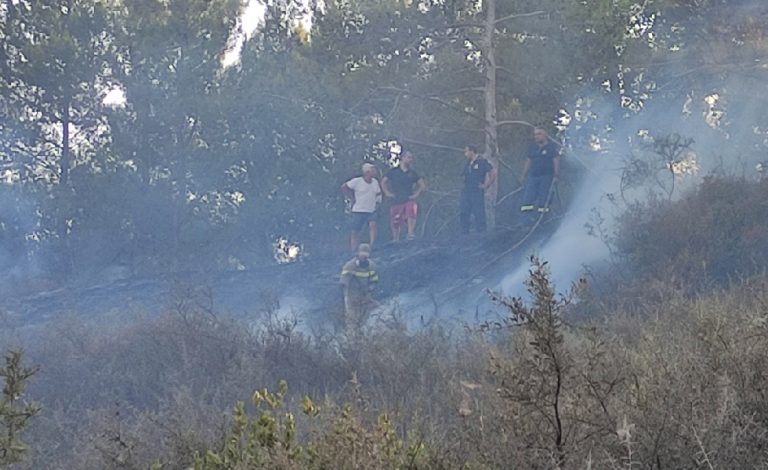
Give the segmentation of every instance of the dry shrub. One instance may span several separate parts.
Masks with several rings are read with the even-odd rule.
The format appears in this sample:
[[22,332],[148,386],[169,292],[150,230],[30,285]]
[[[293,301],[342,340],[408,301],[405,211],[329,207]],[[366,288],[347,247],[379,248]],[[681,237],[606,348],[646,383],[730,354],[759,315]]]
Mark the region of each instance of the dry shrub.
[[[211,426],[221,420],[222,413],[236,400],[259,386],[276,383],[282,376],[292,380],[303,389],[321,394],[334,385],[334,376],[342,377],[339,359],[290,327],[273,320],[261,321],[257,329],[245,321],[216,315],[206,309],[177,304],[155,318],[141,313],[87,320],[75,315],[67,315],[48,324],[43,330],[26,331],[13,342],[27,347],[31,360],[41,366],[40,380],[33,383],[30,392],[44,404],[46,412],[32,425],[31,433],[37,445],[28,462],[29,468],[72,468],[72,462],[79,462],[78,468],[109,468],[117,461],[132,462],[141,469],[164,455],[192,455],[177,449],[192,448],[200,441],[210,442]],[[349,375],[337,380],[343,383]]]
[[763,270],[768,260],[768,181],[754,182],[736,178],[713,177],[707,179],[693,191],[678,201],[655,200],[630,207],[621,219],[618,237],[618,253],[624,256],[629,267],[644,279],[661,278],[693,291],[708,287],[714,282],[722,285],[734,276],[754,274]]
[[766,285],[764,280],[759,282],[763,290],[759,291],[747,283],[731,292],[719,292],[692,302],[681,297],[672,302],[657,306],[655,318],[648,320],[642,331],[637,332],[641,339],[630,351],[630,360],[627,366],[632,378],[625,393],[627,419],[633,426],[632,438],[636,445],[635,453],[637,462],[671,468],[698,466],[708,468],[734,468],[761,467],[766,464],[765,450],[768,427],[768,410],[765,406],[765,390],[768,382],[763,371],[768,364],[768,339],[765,328]]
[[615,425],[619,412],[616,398],[625,379],[615,342],[610,336],[594,328],[578,327],[569,323],[570,297],[556,295],[545,263],[534,259],[528,286],[533,300],[529,306],[520,299],[499,299],[508,310],[509,317],[503,328],[509,332],[506,341],[491,349],[489,373],[484,382],[467,387],[475,401],[476,410],[466,409],[465,413],[462,450],[472,457],[467,460],[482,464],[486,468],[500,468],[512,462],[516,468],[573,468],[585,461],[592,449],[601,448],[614,452],[612,443],[617,443]]
[[[556,295],[544,263],[534,263],[529,282],[533,302],[500,298],[510,317],[504,327],[489,335],[476,330],[457,335],[438,327],[409,332],[395,317],[352,335],[310,338],[276,317],[264,313],[257,328],[242,320],[220,318],[207,311],[170,311],[158,318],[138,317],[98,325],[81,323],[75,316],[60,321],[34,350],[34,363],[45,365],[30,392],[46,409],[32,424],[27,438],[33,449],[25,468],[146,468],[155,462],[166,469],[199,468],[694,468],[764,468],[768,417],[766,402],[768,358],[768,279],[757,277],[694,299],[659,279],[651,295],[632,298],[630,310],[613,310],[590,319],[590,309],[599,304]],[[261,388],[277,383],[280,377],[289,377],[297,397],[308,395],[320,402],[291,400],[282,390],[270,394]],[[260,399],[231,413],[232,404],[256,390]],[[229,451],[230,464],[218,462]]]
[[491,357],[491,375],[468,393],[475,402],[466,411],[457,446],[467,457],[463,463],[474,463],[490,468],[652,468],[764,468],[768,463],[764,450],[768,442],[768,407],[764,406],[768,385],[765,372],[768,359],[768,279],[756,279],[693,301],[682,293],[665,296],[664,301],[636,299],[644,316],[617,311],[599,324],[573,324],[569,319],[575,307],[567,297],[557,298],[542,264],[535,264],[529,284],[534,300],[529,306],[516,299],[504,300],[511,313],[509,345],[496,347]]

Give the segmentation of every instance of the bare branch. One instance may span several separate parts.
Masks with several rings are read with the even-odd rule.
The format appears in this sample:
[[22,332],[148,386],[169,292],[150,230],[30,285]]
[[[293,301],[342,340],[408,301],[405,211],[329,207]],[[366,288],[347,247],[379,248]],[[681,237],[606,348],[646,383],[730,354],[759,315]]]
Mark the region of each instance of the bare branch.
[[348,109],[349,112],[353,112],[356,108],[363,104],[364,102],[375,94],[375,90],[370,90],[366,95],[361,98],[353,105]]
[[449,91],[435,93],[431,96],[437,97],[435,96],[442,96],[459,94],[467,92],[485,92],[484,88],[480,87],[467,87]]
[[433,101],[451,109],[458,111],[471,117],[485,124],[486,122],[485,118],[478,115],[451,103],[434,96],[424,95],[412,92],[411,91],[395,87],[380,87],[379,90],[391,91],[411,96],[429,101]]
[[509,75],[513,76],[515,75],[512,70],[506,67],[501,66],[497,66],[497,71],[501,71],[506,73]]
[[436,206],[444,199],[448,197],[452,197],[457,195],[457,191],[449,192],[442,192],[442,193],[429,190],[428,192],[432,194],[436,194],[438,197],[431,205],[427,211],[422,223],[421,230],[420,232],[422,237],[424,237],[430,218],[431,214]]
[[450,25],[450,28],[454,29],[473,28],[481,28],[485,27],[485,23],[457,23],[459,24],[454,24]]
[[482,129],[476,128],[461,127],[457,128],[443,128],[423,125],[413,124],[410,127],[422,129],[432,132],[454,133],[461,132],[470,132],[481,133],[486,132]]
[[[305,99],[297,97],[293,97],[285,96],[273,93],[265,92],[261,95],[285,101],[294,104],[294,105],[318,107],[319,109],[324,110],[323,106],[318,102],[309,99]],[[337,107],[335,110],[339,112],[347,115],[354,118],[360,117],[347,109]],[[359,103],[355,105],[356,107]]]
[[518,120],[508,120],[504,121],[500,121],[496,124],[500,127],[507,125],[522,125],[533,128],[536,126],[531,123],[526,121]]
[[400,140],[406,143],[432,148],[462,152],[463,148],[454,147],[445,145],[431,143],[418,141],[405,138],[401,138]]
[[400,102],[402,95],[397,95],[395,98],[393,105],[391,109],[386,118],[386,122],[389,122],[393,117],[400,107]]
[[548,13],[545,11],[535,11],[533,12],[517,14],[513,14],[503,17],[499,18],[493,23],[496,24],[506,21],[521,18],[539,16]]

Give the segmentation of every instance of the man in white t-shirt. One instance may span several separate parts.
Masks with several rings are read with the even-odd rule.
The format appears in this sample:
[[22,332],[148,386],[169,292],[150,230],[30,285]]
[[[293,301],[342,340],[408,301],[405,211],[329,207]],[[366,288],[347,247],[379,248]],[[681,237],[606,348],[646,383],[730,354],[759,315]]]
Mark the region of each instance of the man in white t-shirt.
[[352,210],[350,227],[351,231],[350,243],[353,252],[357,251],[360,240],[360,232],[367,223],[369,230],[369,244],[373,245],[375,241],[377,232],[375,213],[381,201],[382,193],[378,180],[375,178],[377,171],[373,164],[365,163],[362,167],[362,176],[351,179],[342,185],[341,190],[352,202]]

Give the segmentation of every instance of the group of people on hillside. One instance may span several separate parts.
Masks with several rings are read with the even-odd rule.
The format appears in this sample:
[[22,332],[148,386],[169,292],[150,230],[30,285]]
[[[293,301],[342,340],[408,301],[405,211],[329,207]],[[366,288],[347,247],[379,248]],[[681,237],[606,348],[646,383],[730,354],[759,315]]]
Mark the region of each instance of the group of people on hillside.
[[[341,186],[341,190],[352,203],[350,221],[350,244],[355,257],[344,265],[341,275],[341,283],[344,290],[345,312],[348,319],[361,318],[361,310],[372,303],[369,292],[378,280],[378,275],[370,254],[377,237],[376,213],[384,197],[393,200],[388,213],[393,242],[399,242],[405,227],[407,240],[414,240],[418,211],[417,199],[426,190],[426,182],[414,169],[414,155],[407,150],[400,158],[397,166],[387,171],[379,183],[377,176],[378,172],[375,165],[366,162],[362,167],[362,175],[351,179]],[[560,147],[551,141],[543,128],[536,127],[533,131],[533,142],[529,145],[522,175],[525,186],[520,211],[519,227],[530,227],[543,215],[548,212],[552,189],[559,176],[560,166]],[[459,219],[462,233],[469,233],[473,224],[477,232],[487,231],[485,192],[496,182],[497,170],[478,150],[475,145],[467,145],[464,149],[463,186],[461,195]],[[361,233],[367,226],[369,243],[360,243]]]
[[[369,245],[373,246],[377,238],[376,215],[384,197],[391,199],[392,203],[389,209],[389,222],[393,242],[400,242],[404,228],[407,240],[414,240],[418,211],[417,199],[426,190],[426,181],[414,170],[414,155],[407,150],[400,158],[397,165],[386,172],[381,181],[377,177],[379,172],[373,163],[362,164],[362,175],[351,179],[341,186],[341,190],[352,203],[350,225],[350,245],[353,253],[360,244],[361,232],[367,228]],[[548,212],[548,204],[553,184],[559,176],[560,163],[559,159],[560,153],[558,145],[550,140],[545,130],[537,127],[533,132],[533,141],[528,148],[522,178],[525,183],[519,225],[531,225],[540,214]],[[469,233],[473,225],[477,232],[483,232],[487,229],[485,193],[495,182],[497,175],[496,169],[478,150],[475,145],[467,145],[464,149],[465,164],[463,168],[463,188],[461,193],[459,214],[460,228],[463,233]]]
[[341,190],[352,203],[350,225],[351,232],[350,241],[352,251],[356,250],[360,242],[360,232],[367,227],[369,236],[369,244],[373,246],[377,237],[376,211],[382,202],[382,195],[393,200],[388,213],[393,242],[397,242],[401,240],[402,229],[406,227],[408,240],[414,240],[418,208],[416,200],[426,188],[425,180],[413,169],[414,157],[411,152],[406,151],[400,159],[398,165],[387,172],[379,183],[377,177],[377,168],[371,163],[363,163],[361,176],[353,178],[342,185]]
[[[344,296],[344,323],[352,332],[365,321],[366,313],[376,304],[369,293],[378,281],[378,274],[374,262],[370,260],[371,248],[377,237],[376,212],[384,196],[392,200],[389,210],[389,220],[393,242],[399,242],[404,228],[407,240],[414,240],[418,211],[417,199],[426,188],[425,180],[413,169],[414,155],[406,150],[399,159],[398,165],[388,170],[379,183],[376,167],[370,163],[363,164],[361,176],[350,179],[341,186],[342,193],[352,202],[350,221],[350,245],[356,256],[343,266],[340,278]],[[360,243],[360,234],[367,226],[369,243]]]

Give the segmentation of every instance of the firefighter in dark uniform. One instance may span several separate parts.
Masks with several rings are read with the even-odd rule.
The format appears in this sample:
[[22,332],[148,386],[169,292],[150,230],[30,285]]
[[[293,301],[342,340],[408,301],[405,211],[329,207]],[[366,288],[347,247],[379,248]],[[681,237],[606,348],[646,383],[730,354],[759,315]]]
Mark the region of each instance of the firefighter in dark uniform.
[[558,146],[549,140],[546,131],[536,126],[534,130],[534,141],[528,146],[527,156],[522,175],[525,187],[521,209],[521,215],[520,224],[528,226],[533,225],[539,216],[549,212],[549,201],[553,185],[559,177],[560,159],[560,150]]
[[371,249],[369,244],[364,243],[359,245],[356,256],[343,266],[340,278],[340,283],[343,289],[345,314],[344,323],[347,328],[360,327],[364,324],[370,311],[377,306],[377,302],[371,297],[371,292],[379,280],[375,264],[370,258]]
[[473,215],[477,232],[484,232],[486,228],[485,192],[493,183],[496,177],[496,171],[489,161],[478,154],[478,148],[469,144],[464,150],[464,154],[467,161],[463,171],[464,185],[461,197],[460,208],[460,222],[462,233],[467,234],[470,230]]

